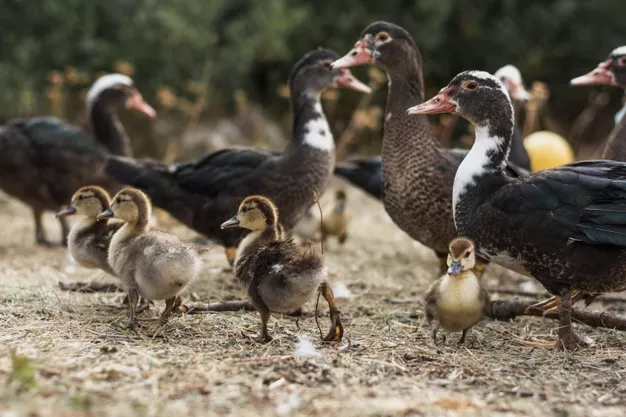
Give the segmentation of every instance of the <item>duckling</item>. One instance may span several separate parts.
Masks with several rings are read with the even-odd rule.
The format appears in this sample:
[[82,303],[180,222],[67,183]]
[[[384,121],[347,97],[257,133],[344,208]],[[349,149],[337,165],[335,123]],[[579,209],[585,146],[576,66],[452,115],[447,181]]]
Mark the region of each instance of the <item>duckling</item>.
[[335,203],[332,211],[324,218],[323,227],[324,233],[323,235],[325,241],[328,236],[337,236],[339,243],[343,244],[347,238],[348,219],[345,212],[346,198],[346,193],[342,190],[338,190],[335,195]]
[[112,269],[120,279],[128,295],[128,326],[134,328],[138,297],[141,296],[149,300],[166,300],[166,306],[160,317],[161,323],[165,323],[179,298],[177,297],[188,284],[196,278],[200,265],[197,252],[174,236],[166,233],[150,230],[149,223],[152,209],[150,200],[144,193],[136,189],[126,188],[116,194],[110,207],[97,216],[98,220],[112,218],[121,219],[125,224],[114,234],[109,246],[108,261]]
[[426,308],[426,315],[428,322],[437,321],[432,336],[435,343],[439,326],[443,327],[446,331],[453,332],[462,331],[462,335],[458,343],[463,345],[468,330],[483,319],[483,309],[489,301],[489,296],[482,286],[480,281],[475,274],[473,270],[476,264],[474,243],[470,240],[465,238],[456,238],[450,243],[447,263],[449,267],[447,273],[433,283],[425,294]]
[[265,343],[272,340],[267,328],[270,312],[278,312],[289,313],[297,310],[318,292],[325,298],[330,308],[331,328],[324,341],[341,341],[343,334],[343,328],[340,318],[340,313],[334,302],[334,296],[329,284],[324,279],[326,274],[321,256],[312,249],[297,244],[292,240],[286,240],[278,228],[278,209],[271,200],[263,196],[253,195],[245,198],[241,203],[235,216],[221,224],[221,228],[237,227],[250,230],[238,246],[235,258],[234,269],[236,277],[245,285],[252,304],[260,313],[262,322],[261,333],[257,341]]
[[56,214],[57,218],[75,214],[82,215],[83,219],[74,224],[68,236],[68,250],[75,261],[84,268],[100,269],[112,275],[116,276],[108,261],[108,249],[112,237],[124,223],[116,220],[97,221],[97,216],[103,211],[110,206],[110,196],[103,188],[96,186],[86,186],[77,190],[72,197],[70,205]]

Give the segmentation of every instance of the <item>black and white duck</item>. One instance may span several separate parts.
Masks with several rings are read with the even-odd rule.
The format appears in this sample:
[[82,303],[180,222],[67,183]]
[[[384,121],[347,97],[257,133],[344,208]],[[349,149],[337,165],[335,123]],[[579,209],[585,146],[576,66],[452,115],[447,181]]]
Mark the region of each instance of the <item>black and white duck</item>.
[[343,334],[343,327],[341,323],[339,310],[335,306],[333,293],[325,279],[326,273],[321,256],[310,247],[300,246],[293,241],[284,239],[278,227],[278,210],[271,200],[262,196],[249,196],[242,201],[235,216],[221,224],[221,228],[240,228],[250,231],[237,248],[234,269],[236,277],[245,287],[252,303],[259,312],[262,320],[261,334],[258,340],[263,343],[272,340],[267,328],[270,312],[278,312],[289,313],[297,310],[319,293],[327,300],[330,309],[331,329],[324,339],[328,341],[341,341]]
[[[335,168],[334,174],[346,179],[356,186],[362,189],[374,197],[380,199],[382,198],[381,186],[382,184],[382,161],[380,157],[368,157],[366,158],[355,158],[338,163]],[[495,74],[505,85],[512,99],[521,102],[527,101],[531,96],[524,86],[520,71],[514,65],[506,65],[498,70]],[[530,157],[524,145],[521,133],[516,125],[511,152],[508,159],[514,165],[527,171],[531,169]],[[466,154],[464,150],[455,150],[452,152],[460,152]]]
[[[626,46],[622,46],[613,50],[609,55],[607,59],[602,62],[592,71],[582,76],[575,78],[570,81],[570,85],[611,85],[619,87],[626,90]],[[620,117],[618,112],[616,119],[616,124],[607,141],[602,157],[603,159],[607,159],[621,161],[626,161],[626,118]]]
[[[41,218],[44,211],[56,211],[70,200],[74,192],[80,187],[94,184],[110,189],[118,184],[104,172],[106,154],[130,155],[130,146],[116,112],[116,107],[120,105],[143,113],[154,119],[156,113],[143,99],[130,78],[121,74],[109,74],[99,78],[91,87],[87,95],[87,108],[92,126],[95,141],[83,130],[54,118],[36,117],[12,121],[0,128],[0,189],[24,202],[32,208],[34,214],[36,242],[43,245],[49,245]],[[65,244],[69,230],[65,217],[60,218]]]
[[230,263],[234,261],[236,246],[244,234],[240,229],[221,230],[215,219],[226,218],[236,211],[239,204],[246,196],[253,194],[267,195],[276,204],[281,213],[281,224],[289,231],[312,203],[314,190],[321,192],[325,189],[333,169],[335,147],[333,137],[321,105],[321,93],[328,88],[344,87],[367,93],[370,89],[353,77],[348,70],[330,69],[330,63],[338,57],[331,50],[321,49],[306,54],[294,67],[289,81],[293,116],[292,142],[283,152],[273,152],[247,148],[233,148],[220,150],[204,157],[198,161],[170,166],[155,162],[137,161],[126,158],[111,158],[106,168],[106,172],[121,182],[140,188],[148,194],[155,205],[167,211],[186,225],[223,245]]
[[559,297],[560,326],[558,330],[557,348],[574,349],[580,342],[573,331],[571,323],[571,291],[576,291],[583,295],[625,290],[626,281],[626,163],[601,160],[578,162],[516,178],[509,177],[505,171],[505,163],[510,147],[514,126],[513,108],[506,88],[493,76],[483,71],[466,71],[458,75],[433,98],[408,110],[408,114],[454,113],[464,117],[474,125],[476,134],[474,145],[459,168],[454,181],[453,198],[454,220],[459,233],[473,240],[481,256],[519,272],[536,278],[552,294]]
[[[386,211],[397,225],[414,239],[434,250],[439,260],[441,273],[445,273],[449,241],[457,236],[453,220],[451,196],[455,173],[468,151],[457,149],[450,150],[443,148],[433,132],[426,116],[410,117],[406,114],[406,109],[423,101],[424,89],[422,73],[422,61],[420,52],[409,33],[399,26],[386,22],[375,22],[366,27],[352,50],[342,58],[332,63],[332,68],[345,68],[368,63],[373,63],[385,70],[388,78],[388,95],[385,113],[384,134],[382,144],[382,198]],[[484,261],[477,263],[477,270],[480,274],[486,265]]]
[[436,323],[432,335],[434,343],[437,344],[437,333],[440,327],[449,332],[463,332],[458,344],[464,344],[468,330],[482,320],[484,309],[489,301],[489,296],[482,286],[481,281],[473,272],[475,265],[475,248],[473,242],[466,238],[456,238],[450,243],[447,263],[448,267],[447,273],[433,283],[425,294],[426,310],[426,317],[429,323],[435,321]]
[[123,221],[124,225],[117,230],[110,241],[107,260],[115,275],[119,277],[128,297],[128,326],[134,328],[137,305],[140,296],[148,300],[165,300],[166,304],[160,319],[162,323],[166,322],[176,303],[180,301],[179,295],[197,276],[200,266],[200,260],[196,251],[189,245],[182,242],[175,236],[162,232],[150,230],[150,219],[152,207],[149,198],[139,190],[127,188],[122,190],[115,195],[110,206],[97,216],[98,220],[115,218]]

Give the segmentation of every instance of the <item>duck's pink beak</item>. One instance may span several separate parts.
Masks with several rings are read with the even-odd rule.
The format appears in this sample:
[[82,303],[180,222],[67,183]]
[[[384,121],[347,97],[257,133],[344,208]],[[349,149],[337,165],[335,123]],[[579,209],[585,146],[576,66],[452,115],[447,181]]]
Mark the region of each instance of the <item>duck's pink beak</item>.
[[602,62],[592,71],[586,74],[573,79],[570,81],[570,85],[608,85],[615,84],[614,75],[609,71],[611,60],[607,60]]
[[153,119],[156,117],[156,111],[148,104],[144,100],[142,96],[137,89],[133,89],[132,95],[128,98],[125,104],[128,109],[132,109],[140,112],[144,114]]
[[373,62],[373,58],[371,54],[366,47],[366,41],[363,39],[357,42],[352,50],[343,57],[335,61],[331,64],[331,68],[334,69],[346,68],[365,64]]
[[343,88],[347,88],[351,89],[367,94],[371,93],[371,88],[353,76],[350,70],[346,68],[341,68],[341,75],[335,78],[335,83],[336,87]]
[[448,95],[448,89],[443,89],[438,95],[423,103],[412,107],[407,110],[407,114],[411,115],[452,113],[456,112],[457,106]]

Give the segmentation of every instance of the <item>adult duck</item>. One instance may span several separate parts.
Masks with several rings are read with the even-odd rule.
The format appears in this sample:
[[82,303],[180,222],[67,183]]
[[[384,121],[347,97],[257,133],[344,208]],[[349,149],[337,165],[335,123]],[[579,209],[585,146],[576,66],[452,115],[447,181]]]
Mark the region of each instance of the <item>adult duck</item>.
[[[570,81],[570,85],[593,85],[598,84],[618,86],[626,90],[626,46],[622,46],[613,50],[605,61],[601,62],[594,70],[585,75],[575,78]],[[616,117],[616,124],[609,137],[602,156],[603,159],[607,159],[621,161],[626,161],[626,118],[622,117]]]
[[[424,88],[422,76],[422,62],[420,52],[409,33],[399,26],[386,22],[375,22],[366,27],[352,50],[342,58],[332,63],[332,68],[344,68],[373,62],[386,71],[389,85],[382,145],[382,199],[386,210],[395,223],[414,239],[434,250],[439,260],[441,274],[445,273],[449,242],[457,236],[452,216],[452,203],[451,199],[454,176],[459,165],[467,153],[463,150],[443,148],[433,132],[426,116],[410,117],[406,114],[406,108],[422,102]],[[484,260],[477,262],[476,269],[480,275],[486,265]]]
[[[381,188],[382,180],[382,161],[380,157],[370,157],[366,158],[356,158],[336,164],[334,174],[346,179],[356,186],[362,189],[374,197],[380,199],[382,198],[382,192]],[[530,97],[530,95],[524,86],[520,71],[514,65],[506,65],[498,70],[495,74],[503,83],[506,87],[512,99],[520,102],[527,101]],[[512,164],[525,170],[530,172],[531,167],[529,155],[524,145],[521,133],[516,125],[515,134],[513,139],[511,152],[508,159]],[[453,151],[462,156],[468,153],[463,150],[458,149]]]
[[[0,189],[24,202],[32,208],[35,222],[36,242],[41,245],[49,245],[41,218],[44,211],[55,211],[68,202],[77,189],[86,185],[99,185],[110,189],[116,183],[103,172],[107,154],[130,155],[130,147],[123,128],[117,116],[115,107],[124,104],[127,108],[136,110],[153,118],[157,113],[146,103],[130,78],[121,74],[109,74],[99,78],[91,87],[87,95],[87,108],[96,141],[81,129],[54,118],[39,117],[16,120],[0,127]],[[61,216],[62,236],[65,244],[69,229],[65,218]]]
[[272,152],[246,148],[233,148],[220,150],[194,162],[171,166],[149,161],[137,161],[127,158],[111,158],[106,169],[107,173],[122,182],[141,189],[149,195],[156,206],[164,209],[188,226],[223,245],[230,264],[234,263],[236,246],[245,233],[240,229],[220,229],[220,219],[230,217],[245,197],[252,194],[260,194],[272,199],[281,213],[281,223],[288,231],[313,202],[313,190],[321,192],[325,189],[334,165],[334,140],[321,105],[321,93],[328,87],[345,87],[368,93],[369,88],[354,78],[348,70],[331,70],[330,65],[338,56],[330,50],[321,49],[309,53],[296,64],[289,81],[293,116],[292,142],[283,152]]
[[559,298],[560,324],[557,343],[558,348],[573,349],[580,343],[571,327],[571,291],[590,294],[626,290],[626,164],[613,161],[583,161],[533,173],[521,178],[512,178],[505,173],[505,161],[510,148],[514,125],[513,107],[504,86],[492,75],[479,71],[467,71],[458,75],[432,99],[409,109],[408,114],[454,113],[464,117],[475,126],[476,138],[473,146],[459,168],[454,181],[453,200],[454,220],[459,233],[474,240],[481,255],[492,261],[535,278],[550,292]]

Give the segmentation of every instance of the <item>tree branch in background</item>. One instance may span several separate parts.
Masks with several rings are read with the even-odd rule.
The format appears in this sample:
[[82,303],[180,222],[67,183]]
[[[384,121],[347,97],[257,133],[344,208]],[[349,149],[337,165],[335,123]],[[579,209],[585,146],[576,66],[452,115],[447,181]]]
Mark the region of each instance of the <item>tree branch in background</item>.
[[[557,320],[559,319],[558,312],[550,312],[544,316],[543,311],[534,309],[528,309],[536,302],[532,301],[527,302],[516,300],[496,300],[489,303],[485,309],[485,315],[490,318],[503,321],[510,320],[522,315],[544,317]],[[578,322],[594,327],[599,327],[626,331],[626,316],[616,314],[608,312],[593,311],[576,308],[572,308],[571,314],[573,319]]]
[[549,88],[546,84],[538,81],[535,81],[532,85],[530,95],[532,96],[526,105],[526,116],[523,129],[523,138],[540,129],[539,128],[540,124],[540,120],[539,116],[546,103],[550,96]]

